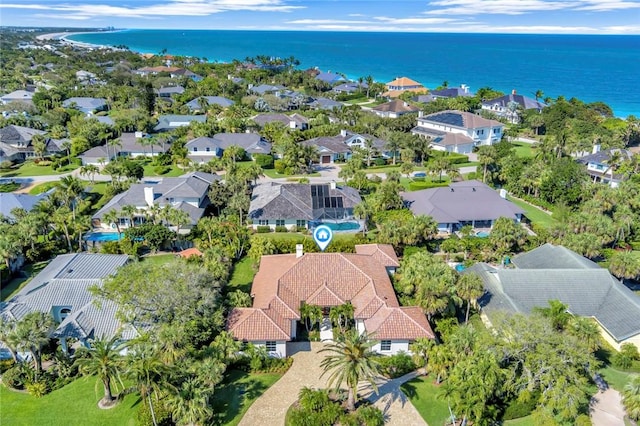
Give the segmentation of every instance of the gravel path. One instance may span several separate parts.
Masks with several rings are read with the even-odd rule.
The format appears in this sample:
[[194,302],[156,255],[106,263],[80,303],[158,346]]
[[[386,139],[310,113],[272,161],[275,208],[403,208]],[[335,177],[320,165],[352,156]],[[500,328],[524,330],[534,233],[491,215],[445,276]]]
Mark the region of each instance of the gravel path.
[[[252,404],[240,422],[239,426],[283,425],[288,408],[297,400],[298,394],[303,387],[326,388],[326,377],[320,378],[322,371],[320,363],[324,356],[318,352],[326,345],[319,342],[294,342],[287,344],[287,353],[292,354],[294,361],[292,366],[285,375]],[[399,389],[400,384],[417,376],[417,373],[412,373],[394,380],[381,380],[379,386],[379,394],[364,391],[362,396],[366,397],[385,413],[388,425],[409,426],[426,424],[406,397]]]

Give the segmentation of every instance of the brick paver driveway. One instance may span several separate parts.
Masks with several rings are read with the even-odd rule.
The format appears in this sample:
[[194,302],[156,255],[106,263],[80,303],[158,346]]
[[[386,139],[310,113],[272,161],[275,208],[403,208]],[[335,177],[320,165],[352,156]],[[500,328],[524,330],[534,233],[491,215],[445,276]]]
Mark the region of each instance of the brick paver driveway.
[[[285,416],[288,409],[297,399],[298,393],[303,387],[320,388],[326,388],[326,377],[320,378],[322,371],[320,363],[325,355],[317,353],[323,348],[324,344],[319,342],[292,342],[287,345],[287,353],[292,354],[294,361],[292,366],[285,375],[252,404],[240,422],[240,426],[275,425],[284,425]],[[400,384],[415,377],[415,372],[401,378],[389,381],[381,381],[379,385],[379,395],[362,393],[385,413],[389,425],[416,426],[426,424],[406,397],[399,389]]]

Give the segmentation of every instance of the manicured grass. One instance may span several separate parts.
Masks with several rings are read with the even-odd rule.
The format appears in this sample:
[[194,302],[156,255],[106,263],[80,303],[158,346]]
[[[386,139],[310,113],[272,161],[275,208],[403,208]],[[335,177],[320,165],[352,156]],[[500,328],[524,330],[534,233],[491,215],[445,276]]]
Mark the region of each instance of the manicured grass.
[[157,265],[162,265],[176,259],[176,255],[172,253],[168,254],[162,254],[148,255],[141,258],[146,263]]
[[435,377],[429,375],[427,376],[421,376],[411,380],[401,385],[401,389],[409,399],[422,417],[429,425],[442,425],[448,419],[450,415],[447,402],[439,398],[440,387],[435,385]]
[[4,385],[0,385],[0,399],[1,403],[0,416],[0,424],[18,426],[46,425],[85,426],[105,426],[109,425],[118,426],[136,425],[135,418],[139,404],[137,395],[133,394],[127,395],[116,407],[106,410],[99,409],[96,404],[102,396],[102,385],[96,386],[96,379],[92,377],[83,377],[41,398],[36,398],[30,395],[9,390]]
[[504,422],[504,426],[536,426],[531,416],[527,416],[518,419],[508,420]]
[[249,293],[253,279],[257,271],[253,266],[253,261],[248,257],[244,257],[234,265],[233,271],[227,286],[228,291],[240,290]]
[[538,208],[527,203],[521,200],[508,196],[507,198],[515,204],[523,209],[527,218],[533,223],[531,224],[537,224],[546,228],[551,226],[557,222],[552,216]]
[[94,182],[93,184],[85,181],[85,190],[89,188],[88,195],[92,202],[92,211],[97,211],[105,205],[109,201],[110,197],[105,197],[106,190],[109,182]]
[[186,173],[186,171],[174,165],[170,165],[170,171],[162,175],[157,174],[154,170],[156,166],[149,163],[143,166],[144,172],[144,177],[175,177],[180,176]]
[[535,154],[534,150],[532,148],[532,144],[527,143],[523,142],[511,142],[515,149],[516,155],[517,156],[523,158],[530,158],[534,156]]
[[217,418],[214,424],[229,426],[233,426],[237,425],[253,402],[259,397],[283,375],[276,373],[252,374],[238,370],[230,370],[221,384],[217,386],[211,402],[212,408]]
[[38,195],[44,193],[57,186],[58,185],[58,181],[53,181],[51,182],[45,182],[34,186],[29,190],[29,194],[32,195]]
[[50,262],[44,261],[33,264],[26,264],[22,269],[21,276],[13,279],[6,284],[3,284],[0,290],[0,301],[8,300],[22,288]]
[[50,165],[44,166],[38,165],[31,161],[27,161],[22,163],[19,168],[8,170],[10,171],[4,171],[0,173],[0,177],[22,177],[33,176],[56,175],[64,174],[74,170],[80,166],[77,164],[68,165],[57,170],[53,170]]
[[467,167],[476,166],[476,167],[481,163],[477,162],[464,162],[466,163],[462,163],[456,164],[456,167],[459,169],[463,167]]
[[633,373],[620,371],[611,366],[607,366],[599,371],[602,376],[609,385],[611,387],[621,392],[625,386],[631,379],[635,374]]
[[0,193],[8,193],[13,192],[17,190],[21,187],[21,183],[10,182],[12,183],[6,183],[0,184]]

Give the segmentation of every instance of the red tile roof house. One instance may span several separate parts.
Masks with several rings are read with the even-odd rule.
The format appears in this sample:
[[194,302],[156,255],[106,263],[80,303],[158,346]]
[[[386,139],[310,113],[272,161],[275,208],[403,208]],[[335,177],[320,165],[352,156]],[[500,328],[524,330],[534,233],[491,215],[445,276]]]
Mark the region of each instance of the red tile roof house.
[[287,342],[296,339],[297,322],[301,320],[300,309],[302,302],[327,308],[341,305],[349,301],[353,304],[355,324],[358,331],[370,333],[376,341],[373,350],[381,354],[390,355],[403,351],[409,352],[409,344],[417,338],[434,338],[434,334],[420,307],[400,307],[388,274],[399,265],[392,247],[387,245],[356,245],[356,253],[303,253],[299,245],[296,254],[262,256],[259,270],[252,285],[253,308],[235,308],[230,312],[227,323],[227,329],[238,340],[265,347],[271,356],[287,357]]

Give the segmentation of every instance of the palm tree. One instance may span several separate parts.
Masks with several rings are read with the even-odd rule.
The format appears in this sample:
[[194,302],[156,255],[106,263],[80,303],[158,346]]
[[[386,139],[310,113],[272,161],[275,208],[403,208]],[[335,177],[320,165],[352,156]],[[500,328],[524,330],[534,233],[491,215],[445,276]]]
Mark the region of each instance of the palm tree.
[[43,346],[49,342],[49,335],[53,328],[53,318],[49,315],[38,311],[34,311],[26,315],[18,324],[15,332],[18,343],[18,348],[25,349],[31,353],[33,357],[36,374],[42,371],[42,362],[41,351]]
[[17,342],[16,335],[17,323],[12,320],[8,320],[0,316],[0,341],[9,351],[15,363],[19,362],[18,361],[17,354],[15,348],[15,343]]
[[92,340],[90,349],[83,348],[86,353],[86,357],[79,358],[77,361],[81,372],[86,375],[97,376],[103,385],[104,391],[104,395],[99,403],[99,407],[108,407],[113,404],[115,399],[112,393],[111,383],[114,378],[119,378],[122,367],[122,359],[120,352],[123,346],[118,344],[118,338],[115,336],[109,339],[103,338]]
[[640,420],[640,375],[635,375],[637,376],[632,377],[630,381],[625,386],[622,393],[623,397],[623,403],[626,409],[626,411],[629,417],[634,420]]
[[111,210],[104,214],[103,218],[105,222],[115,224],[118,234],[119,235],[121,234],[120,225],[120,220],[119,216],[118,211],[114,210]]
[[568,311],[568,305],[565,304],[558,300],[548,300],[548,307],[538,307],[534,308],[534,312],[538,312],[544,317],[550,320],[552,326],[557,330],[564,330],[568,324],[571,318],[571,315]]
[[133,228],[135,225],[134,220],[135,222],[135,216],[138,211],[137,207],[132,205],[123,205],[121,209],[122,214],[126,216],[128,218],[129,222],[129,227]]
[[88,164],[86,165],[81,167],[80,170],[80,175],[89,177],[92,185],[94,182],[95,175],[99,172],[99,168],[96,165],[92,164]]
[[189,378],[183,382],[181,386],[168,396],[167,401],[167,406],[172,408],[172,416],[178,425],[184,425],[193,426],[207,424],[207,421],[213,413],[209,405],[209,390],[200,381],[195,378]]
[[588,348],[592,353],[598,350],[600,346],[601,337],[599,329],[596,323],[591,318],[581,317],[573,317],[569,324],[568,331],[582,341],[586,343]]
[[72,216],[75,220],[75,213],[78,202],[78,198],[84,190],[84,185],[81,180],[73,176],[63,176],[60,180],[56,190],[60,195],[65,205],[68,206],[72,213]]
[[125,372],[126,376],[134,382],[134,384],[145,404],[148,404],[154,426],[157,426],[157,424],[152,396],[157,400],[161,390],[161,385],[168,369],[166,365],[161,361],[155,348],[146,342],[140,342],[128,352],[126,362],[127,368]]
[[468,322],[471,303],[481,296],[484,292],[483,282],[479,275],[472,273],[465,273],[459,277],[456,287],[457,292],[459,297],[467,301],[467,305],[465,317],[465,323]]
[[46,152],[46,138],[44,135],[40,134],[36,134],[34,135],[33,135],[31,143],[35,154],[37,155],[39,159],[43,159]]
[[321,362],[323,372],[321,377],[330,372],[328,382],[329,386],[339,390],[342,384],[346,383],[348,389],[347,408],[351,412],[355,410],[355,405],[357,401],[357,392],[358,384],[362,379],[368,382],[377,393],[377,387],[375,380],[379,375],[379,365],[376,359],[376,355],[371,349],[375,343],[367,333],[359,334],[356,329],[344,334],[344,338],[334,343],[330,344],[320,351],[330,353]]

